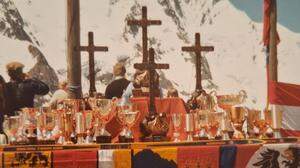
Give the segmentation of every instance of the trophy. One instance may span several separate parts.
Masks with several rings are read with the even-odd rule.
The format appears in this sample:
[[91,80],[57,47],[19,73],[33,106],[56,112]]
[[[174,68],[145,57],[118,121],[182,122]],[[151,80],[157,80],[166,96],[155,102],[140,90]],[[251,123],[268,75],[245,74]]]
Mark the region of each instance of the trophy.
[[37,110],[34,108],[23,108],[22,111],[24,115],[25,118],[24,125],[27,131],[27,138],[29,142],[29,144],[37,144],[37,136],[35,132],[36,132],[37,126]]
[[137,109],[132,107],[135,107],[131,105],[129,106],[119,106],[118,109],[118,114],[117,112],[118,119],[123,126],[123,130],[121,132],[119,136],[119,142],[134,142],[134,138],[133,134],[131,130],[132,126],[134,126],[134,125],[138,119],[140,114],[138,110],[134,110]]
[[45,123],[46,135],[46,139],[51,140],[49,139],[53,139],[53,137],[52,132],[55,126],[56,122],[56,113],[52,111],[48,113],[46,113],[44,114],[45,118],[44,119]]
[[191,113],[186,113],[185,116],[185,126],[186,124],[185,130],[187,134],[187,141],[193,141],[194,124],[193,114]]
[[231,109],[230,113],[231,117],[231,124],[233,128],[234,133],[233,134],[233,138],[236,139],[240,139],[247,138],[248,134],[248,126],[247,119],[248,109],[244,107],[240,106],[233,106]]
[[88,144],[93,142],[93,135],[92,137],[93,133],[93,111],[89,110],[88,111],[84,111],[84,118],[85,124],[84,122],[86,129],[86,134],[85,143]]
[[110,143],[111,141],[111,135],[105,128],[106,124],[112,119],[116,110],[113,109],[115,106],[116,99],[111,99],[113,100],[107,99],[102,99],[90,98],[89,101],[91,107],[94,112],[96,119],[96,126],[97,128],[95,132],[96,141],[99,143]]
[[209,118],[208,116],[209,124],[209,131],[210,137],[215,139],[218,140],[222,139],[222,131],[224,130],[224,126],[222,126],[222,122],[225,122],[223,121],[224,113],[225,112],[212,112],[208,114]]
[[16,143],[17,141],[17,135],[20,125],[20,117],[18,116],[11,116],[6,119],[6,123],[5,126],[7,130],[9,138],[9,142],[12,144]]
[[64,134],[64,138],[65,142],[63,143],[71,144],[76,143],[75,131],[73,126],[75,123],[74,124],[75,117],[75,113],[80,112],[80,111],[85,109],[85,102],[81,99],[66,99],[61,103],[63,104],[64,116],[63,115],[64,121],[64,131],[63,129]]
[[196,132],[196,135],[194,135],[194,138],[201,140],[208,140],[209,138],[209,136],[207,132],[208,130],[208,115],[209,111],[205,110],[196,110],[193,114],[194,116]]
[[57,109],[56,112],[57,113],[56,126],[54,129],[55,131],[53,132],[55,132],[54,136],[57,141],[58,144],[65,144],[65,111],[62,109]]
[[173,134],[174,140],[172,141],[176,142],[180,142],[180,138],[179,140],[180,134],[179,129],[181,125],[182,119],[182,114],[178,113],[174,113],[170,116],[172,117],[172,121],[174,129],[174,133]]
[[64,138],[65,141],[63,142],[66,144],[73,144],[72,139],[71,141],[71,136],[73,132],[73,116],[71,112],[66,112],[63,114],[64,124],[63,128]]
[[86,127],[85,129],[84,117],[83,113],[79,112],[75,113],[75,122],[76,124],[75,131],[77,135],[77,144],[83,144],[85,142],[84,139],[85,131]]

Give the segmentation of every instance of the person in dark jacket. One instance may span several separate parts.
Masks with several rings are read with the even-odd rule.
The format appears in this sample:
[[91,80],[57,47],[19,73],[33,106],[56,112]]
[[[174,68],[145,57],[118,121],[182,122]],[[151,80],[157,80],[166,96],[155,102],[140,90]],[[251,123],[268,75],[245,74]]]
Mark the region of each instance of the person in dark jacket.
[[11,116],[16,114],[14,113],[22,108],[28,107],[29,108],[34,107],[34,96],[37,95],[45,95],[49,92],[49,88],[46,84],[39,80],[34,78],[31,78],[23,72],[24,65],[22,63],[16,62],[12,62],[6,65],[8,74],[10,77],[10,82],[6,83],[7,97],[7,104],[8,102],[7,109],[7,116]]
[[111,82],[106,88],[105,94],[105,98],[110,99],[111,99],[114,97],[121,98],[124,91],[127,87],[130,82],[130,81],[125,78],[126,70],[124,64],[120,63],[117,63],[113,68],[113,73],[115,77],[114,81]]
[[4,114],[6,114],[6,98],[5,100],[6,95],[5,82],[4,78],[0,75],[0,133],[4,132],[3,131],[3,126],[2,124],[4,120]]

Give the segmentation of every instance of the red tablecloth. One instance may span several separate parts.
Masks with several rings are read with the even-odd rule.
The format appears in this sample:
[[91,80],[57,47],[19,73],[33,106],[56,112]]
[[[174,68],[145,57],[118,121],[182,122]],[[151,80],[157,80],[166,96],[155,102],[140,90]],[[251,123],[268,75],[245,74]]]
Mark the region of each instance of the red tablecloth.
[[[158,113],[162,113],[163,112],[167,114],[170,125],[169,126],[170,128],[168,133],[168,137],[172,137],[173,135],[173,126],[171,120],[171,114],[175,113],[179,113],[184,114],[186,113],[184,102],[181,98],[156,98],[155,102],[156,104],[156,108]],[[139,125],[139,124],[145,117],[148,113],[149,111],[148,109],[149,99],[144,97],[142,98],[135,98],[131,99],[132,102],[137,105],[138,109],[139,109],[140,113],[139,117],[136,123],[133,127],[132,130],[134,134],[135,140],[136,141],[138,141],[140,136]],[[118,136],[122,129],[122,125],[118,121],[116,117],[114,117],[107,125],[106,127],[108,131],[112,134],[113,138],[113,142],[115,142],[118,140]],[[184,131],[185,124],[184,119],[184,115],[182,115],[182,122],[181,127],[179,131],[181,136],[180,135],[180,139],[184,140],[186,136],[186,134]]]

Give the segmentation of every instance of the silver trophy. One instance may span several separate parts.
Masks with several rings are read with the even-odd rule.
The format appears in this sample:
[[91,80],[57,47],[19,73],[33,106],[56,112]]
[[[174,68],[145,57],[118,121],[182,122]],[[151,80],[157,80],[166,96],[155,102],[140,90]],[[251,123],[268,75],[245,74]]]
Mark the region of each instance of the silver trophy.
[[195,114],[194,112],[195,127],[196,127],[198,131],[194,137],[199,140],[206,140],[210,138],[208,132],[208,126],[209,128],[208,119],[208,113],[211,113],[207,110],[196,110]]
[[186,125],[185,130],[187,134],[187,139],[185,140],[189,141],[193,141],[194,124],[193,114],[192,113],[188,113],[186,114],[185,115],[185,123]]
[[18,139],[18,137],[17,136],[20,125],[20,117],[18,116],[11,116],[10,118],[9,116],[6,120],[4,127],[8,133],[9,141],[12,144],[16,143]]
[[180,142],[179,136],[180,138],[180,134],[179,130],[182,122],[182,114],[180,113],[174,113],[170,116],[172,117],[172,121],[174,129],[173,138],[174,138],[173,141],[176,142]]
[[27,137],[30,142],[28,143],[36,143],[37,139],[37,135],[36,135],[35,131],[37,128],[37,114],[38,110],[34,108],[23,108],[22,111],[25,117],[25,121],[24,125],[26,130],[27,130]]
[[77,144],[83,144],[85,142],[84,139],[85,132],[86,130],[84,121],[84,117],[83,113],[79,112],[75,113],[75,122],[76,124],[75,131],[77,135]]

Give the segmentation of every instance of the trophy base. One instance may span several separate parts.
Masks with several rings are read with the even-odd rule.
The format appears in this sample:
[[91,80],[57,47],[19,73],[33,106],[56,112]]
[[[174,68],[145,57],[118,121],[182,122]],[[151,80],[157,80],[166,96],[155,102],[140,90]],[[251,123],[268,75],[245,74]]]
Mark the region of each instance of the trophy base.
[[37,144],[38,142],[38,145],[52,145],[56,144],[56,141],[54,140],[38,140]]
[[22,140],[24,141],[16,141],[10,142],[10,145],[28,145],[28,141]]
[[196,139],[201,141],[202,140],[209,140],[209,138],[207,137],[198,137],[198,139]]
[[229,138],[229,139],[233,139],[233,137],[234,131],[227,131]]
[[142,137],[139,139],[143,142],[160,142],[169,141],[169,138],[165,137],[166,136],[153,135],[152,136],[146,137]]
[[221,135],[217,135],[217,137],[216,135],[214,139],[217,140],[222,140],[223,137]]
[[111,143],[112,137],[110,136],[97,136],[96,139],[96,143]]
[[37,145],[38,143],[37,137],[27,137],[28,141],[28,144],[31,145]]
[[120,136],[118,137],[119,139],[119,143],[133,143],[134,142],[134,138],[132,138],[124,136]]

